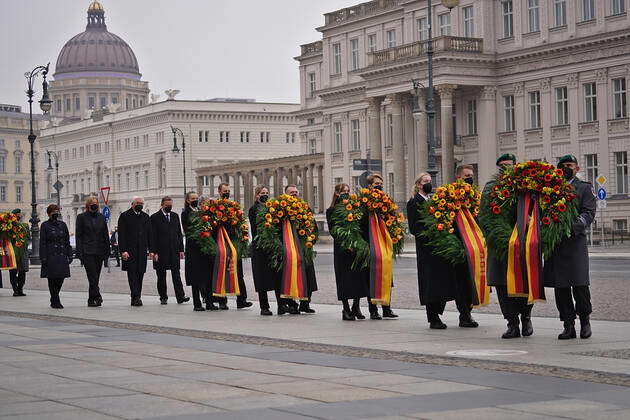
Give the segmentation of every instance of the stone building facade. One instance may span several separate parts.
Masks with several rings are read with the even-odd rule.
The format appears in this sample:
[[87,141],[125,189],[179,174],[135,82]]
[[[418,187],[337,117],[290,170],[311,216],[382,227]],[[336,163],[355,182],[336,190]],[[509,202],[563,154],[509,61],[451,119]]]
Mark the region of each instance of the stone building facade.
[[[593,181],[600,175],[607,177],[608,205],[597,218],[608,228],[626,231],[630,212],[628,162],[630,148],[627,91],[630,80],[630,16],[626,0],[461,0],[460,5],[450,10],[433,1],[434,72],[436,121],[435,132],[439,183],[453,179],[455,166],[463,163],[476,166],[480,185],[485,183],[495,171],[494,162],[499,153],[514,152],[519,160],[542,159],[555,163],[558,157],[570,152],[579,158],[581,170],[579,177]],[[427,139],[426,114],[415,120],[411,112],[417,100],[423,109],[427,90],[421,89],[417,98],[412,87],[413,78],[427,86],[427,0],[376,0],[325,14],[325,24],[317,29],[323,39],[302,46],[298,57],[301,86],[300,137],[305,151],[324,154],[324,191],[326,200],[330,198],[334,184],[342,181],[356,185],[362,171],[353,170],[352,160],[360,158],[382,159],[386,188],[398,202],[406,201],[416,175],[427,169]]]

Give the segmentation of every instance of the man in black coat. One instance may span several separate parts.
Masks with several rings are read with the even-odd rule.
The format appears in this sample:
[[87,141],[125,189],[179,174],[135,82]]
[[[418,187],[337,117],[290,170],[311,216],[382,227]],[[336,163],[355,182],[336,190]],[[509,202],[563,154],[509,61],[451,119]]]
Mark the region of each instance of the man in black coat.
[[153,266],[156,271],[157,277],[157,287],[161,304],[166,305],[168,300],[166,277],[166,271],[170,269],[177,302],[180,304],[190,300],[185,294],[180,275],[180,259],[184,259],[184,251],[183,238],[181,230],[179,217],[177,213],[172,212],[173,200],[167,196],[162,198],[161,203],[161,209],[150,217],[151,225],[151,233],[150,250],[153,255]]
[[[140,197],[134,197],[131,208],[120,215],[118,222],[119,246],[123,262],[122,265],[122,270],[127,272],[131,295],[131,306],[142,306],[141,295],[143,278],[146,271],[147,263],[147,253],[150,249],[151,233],[151,225],[149,216],[143,211],[144,203],[144,199]],[[149,257],[153,260],[153,255],[149,253]]]
[[99,288],[99,282],[101,270],[103,263],[109,256],[109,239],[107,224],[105,218],[99,211],[99,205],[97,197],[89,197],[85,203],[85,211],[77,216],[75,225],[76,249],[76,255],[81,261],[85,269],[89,285],[89,291],[87,303],[89,307],[98,307],[102,305],[102,299]]
[[596,201],[591,184],[580,180],[576,176],[580,169],[576,158],[572,155],[566,155],[559,159],[558,167],[562,169],[565,177],[572,186],[577,197],[578,214],[572,225],[570,236],[565,236],[555,249],[551,257],[545,262],[544,271],[545,287],[554,287],[556,304],[559,311],[560,317],[564,324],[564,330],[557,338],[562,340],[576,338],[575,323],[576,316],[580,317],[580,338],[588,338],[592,335],[589,317],[592,309],[589,286],[589,260],[586,236],[586,232],[595,218],[596,208]]

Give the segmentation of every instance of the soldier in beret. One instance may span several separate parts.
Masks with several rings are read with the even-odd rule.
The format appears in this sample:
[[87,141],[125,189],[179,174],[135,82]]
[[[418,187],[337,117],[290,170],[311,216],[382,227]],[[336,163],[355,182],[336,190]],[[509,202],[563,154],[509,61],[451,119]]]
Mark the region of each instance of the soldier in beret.
[[[10,282],[14,292],[13,297],[21,297],[27,295],[22,291],[25,284],[26,274],[29,270],[29,262],[28,251],[24,251],[17,261],[17,267],[9,271]],[[21,222],[21,209],[17,208],[11,212],[16,215],[20,224],[26,225],[26,231],[30,234],[27,224]],[[1,281],[0,286],[1,288]]]
[[559,311],[560,317],[564,324],[564,330],[557,338],[561,340],[576,338],[575,321],[577,315],[580,319],[580,337],[586,339],[592,335],[589,317],[592,309],[589,286],[589,262],[586,235],[587,230],[595,218],[596,208],[596,200],[590,183],[582,181],[575,176],[580,170],[576,157],[572,155],[566,155],[559,159],[558,167],[562,169],[565,177],[572,186],[577,197],[578,214],[573,222],[570,235],[563,238],[549,259],[545,261],[544,272],[545,287],[554,287],[556,304]]

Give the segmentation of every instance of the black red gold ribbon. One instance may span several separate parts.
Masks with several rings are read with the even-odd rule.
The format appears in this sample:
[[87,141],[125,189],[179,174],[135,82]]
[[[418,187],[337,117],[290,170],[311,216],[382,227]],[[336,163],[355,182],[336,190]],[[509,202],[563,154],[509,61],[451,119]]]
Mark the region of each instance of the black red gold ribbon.
[[485,239],[481,230],[470,211],[466,207],[456,212],[455,219],[459,234],[463,242],[469,270],[470,289],[474,291],[473,298],[473,306],[483,306],[489,303],[490,288],[487,284],[486,272],[487,254]]
[[300,245],[298,237],[294,227],[289,220],[284,220],[282,226],[282,232],[284,259],[282,278],[281,297],[291,299],[304,300],[308,299],[308,289],[303,251]]
[[5,270],[9,270],[17,268],[17,261],[13,246],[8,239],[0,239],[0,269]]
[[214,260],[214,266],[212,286],[213,295],[223,297],[230,295],[240,295],[240,291],[238,281],[238,272],[237,267],[238,255],[236,249],[230,239],[227,230],[220,224],[217,231],[217,239],[218,251]]
[[370,296],[372,303],[389,306],[391,299],[391,291],[393,280],[393,243],[386,226],[385,222],[376,213],[369,213],[369,233],[370,255]]

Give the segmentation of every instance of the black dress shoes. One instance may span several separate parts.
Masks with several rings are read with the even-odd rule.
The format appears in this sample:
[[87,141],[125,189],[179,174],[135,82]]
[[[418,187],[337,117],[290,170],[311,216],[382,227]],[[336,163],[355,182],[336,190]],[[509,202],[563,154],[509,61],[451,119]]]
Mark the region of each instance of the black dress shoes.
[[210,302],[211,303],[206,303],[206,310],[213,311],[215,311],[219,309],[214,303]]
[[447,325],[441,321],[441,320],[438,315],[436,318],[429,321],[430,325],[430,329],[447,329]]
[[62,309],[65,307],[60,303],[62,302],[52,302],[50,306],[55,309]]
[[469,314],[468,316],[464,318],[460,317],[459,322],[459,327],[466,328],[476,328],[480,325],[475,321],[470,316]]
[[297,306],[289,306],[287,310],[288,313],[292,315],[299,315],[300,313],[300,311]]
[[187,302],[190,301],[190,297],[186,296],[184,296],[184,297],[177,300],[178,305],[179,304],[182,304]]
[[161,305],[167,305],[168,301],[168,298],[160,298],[160,301]]
[[383,319],[379,313],[377,312],[371,312],[370,315],[370,319],[373,320],[381,320]]
[[131,306],[135,306],[138,307],[143,306],[142,300],[138,298],[139,299],[133,299],[131,302]]
[[590,322],[590,318],[588,317],[581,317],[580,320],[580,338],[585,339],[587,339],[591,337],[592,333]]
[[288,306],[284,305],[278,305],[277,312],[278,315],[283,315],[287,313],[288,313]]
[[193,308],[193,311],[206,311],[204,310],[206,309],[201,306],[197,306]]
[[250,307],[254,304],[253,303],[248,301],[244,301],[246,302],[237,302],[237,309],[242,309]]
[[229,308],[227,304],[228,303],[220,303],[219,305],[219,309],[222,310],[229,310]]
[[383,308],[383,312],[382,317],[385,318],[398,318],[398,315],[393,312],[390,308]]
[[347,321],[355,321],[356,319],[355,315],[351,312],[349,312],[345,310],[343,310],[342,313],[342,320]]
[[531,336],[533,333],[533,326],[530,317],[521,317],[521,332],[522,336],[527,337]]
[[96,301],[88,301],[87,306],[90,307],[98,307],[102,305]]
[[504,334],[502,336],[503,339],[507,339],[518,338],[521,336],[521,332],[519,329],[518,324],[508,324],[508,328]]
[[574,321],[566,322],[565,320],[564,324],[564,328],[563,332],[558,335],[558,339],[561,340],[575,339],[576,337],[576,332],[574,324]]
[[309,313],[311,314],[316,312],[315,310],[311,308],[309,302],[307,301],[301,301],[299,305],[299,310],[300,312]]
[[352,309],[352,313],[356,319],[361,320],[362,320],[366,319],[365,314],[364,316],[359,307],[353,307]]
[[21,291],[15,291],[13,294],[14,297],[19,297],[26,296],[26,295],[23,291],[19,290]]
[[263,316],[272,316],[273,314],[268,308],[266,309],[261,309],[260,313],[262,317]]

